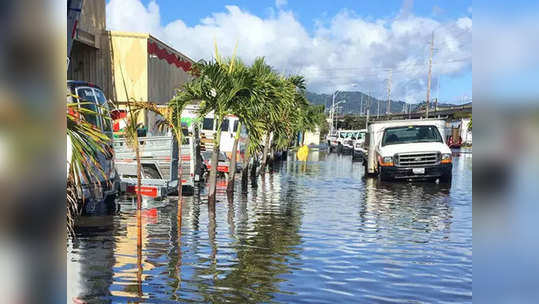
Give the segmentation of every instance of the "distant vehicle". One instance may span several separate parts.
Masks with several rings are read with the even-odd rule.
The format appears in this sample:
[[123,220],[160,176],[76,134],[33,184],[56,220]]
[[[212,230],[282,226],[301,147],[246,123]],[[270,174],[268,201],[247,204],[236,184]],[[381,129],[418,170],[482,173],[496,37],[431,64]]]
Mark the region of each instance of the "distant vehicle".
[[445,130],[445,120],[424,119],[420,120],[409,120],[376,122],[369,125],[366,141],[367,154],[366,161],[364,161],[366,175],[376,174],[380,180],[438,179],[444,183],[451,182],[452,176],[452,158],[451,151],[444,141],[444,134],[440,133]]
[[334,131],[334,132],[327,135],[327,139],[329,152],[335,152],[337,149],[339,143],[338,138],[339,140],[339,136],[338,131]]
[[[110,144],[112,148],[112,127],[108,102],[102,90],[97,86],[91,83],[84,81],[67,81],[67,82],[67,103],[78,103],[78,108],[90,110],[97,114],[91,114],[87,112],[80,112],[86,121],[90,123],[105,134],[111,139]],[[119,189],[119,185],[112,155],[106,155],[101,152],[98,156],[98,161],[101,168],[95,168],[95,170],[103,171],[104,174],[95,173],[96,182],[87,183],[89,182],[82,182],[82,186],[79,190],[78,197],[81,200],[93,200],[99,202],[107,201],[114,198],[117,194]],[[67,153],[69,162],[72,149],[68,136]]]
[[353,142],[358,131],[359,130],[337,130],[332,134],[328,135],[328,143],[330,151],[331,152],[343,153],[347,154],[352,152],[353,148]]
[[362,160],[364,159],[366,154],[366,150],[364,148],[364,144],[367,132],[367,129],[363,129],[358,131],[355,137],[355,139],[353,143],[353,150],[352,152],[353,160]]
[[339,133],[339,137],[338,141],[342,146],[342,153],[347,154],[352,153],[354,148],[354,142],[357,138],[359,131],[360,130],[340,130]]
[[[218,160],[217,171],[219,175],[227,177],[230,171],[230,161],[226,154],[224,152],[220,152],[219,155]],[[206,174],[208,174],[212,166],[211,159],[213,151],[205,151],[203,152],[202,153],[202,159],[204,167]],[[237,165],[237,170],[238,168],[238,163]]]

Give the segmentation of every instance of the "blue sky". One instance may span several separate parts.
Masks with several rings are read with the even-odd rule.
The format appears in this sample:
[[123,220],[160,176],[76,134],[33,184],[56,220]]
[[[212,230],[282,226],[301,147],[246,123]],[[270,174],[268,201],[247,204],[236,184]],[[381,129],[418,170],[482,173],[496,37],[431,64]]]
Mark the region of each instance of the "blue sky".
[[[396,16],[406,3],[401,0],[366,1],[358,0],[289,0],[286,5],[288,9],[292,10],[304,26],[311,31],[314,27],[317,21],[328,19],[344,9],[350,10],[361,16],[375,18]],[[161,8],[162,23],[167,23],[180,18],[189,26],[193,26],[199,23],[201,19],[206,17],[211,13],[224,10],[226,5],[236,5],[258,16],[269,16],[276,7],[276,1],[264,0],[222,1],[220,0],[202,1],[158,0],[157,2]],[[412,1],[412,13],[422,16],[430,16],[440,20],[460,17],[468,14],[467,9],[472,6],[472,2],[459,0],[441,1]],[[152,0],[144,0],[144,4],[149,4]],[[434,9],[436,5],[441,11]]]
[[[305,75],[310,84],[309,88],[314,91],[327,93],[337,89],[347,89],[374,90],[379,97],[385,93],[386,68],[394,69],[394,98],[412,102],[421,99],[426,93],[426,66],[430,33],[435,28],[437,46],[434,58],[434,79],[441,79],[439,96],[442,101],[457,101],[472,94],[471,41],[471,22],[472,16],[471,1],[430,1],[396,0],[376,1],[342,0],[324,1],[292,0],[188,1],[168,0],[108,0],[107,13],[109,27],[113,29],[149,32],[195,60],[210,57],[213,40],[217,40],[224,54],[230,54],[238,41],[238,55],[248,63],[258,56],[265,56],[268,62],[284,73],[300,73]],[[433,84],[432,95],[437,96],[437,83]],[[142,3],[138,9],[133,8],[137,2]]]

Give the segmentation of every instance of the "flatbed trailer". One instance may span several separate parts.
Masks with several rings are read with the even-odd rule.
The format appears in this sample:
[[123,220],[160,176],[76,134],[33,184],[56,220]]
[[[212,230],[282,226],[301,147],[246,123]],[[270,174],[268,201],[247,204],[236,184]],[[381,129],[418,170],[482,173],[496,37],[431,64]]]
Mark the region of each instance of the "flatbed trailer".
[[[177,141],[173,135],[165,136],[138,137],[142,170],[141,189],[137,189],[137,164],[134,150],[127,142],[125,138],[114,138],[113,143],[115,155],[115,164],[118,175],[120,179],[120,192],[133,194],[139,191],[144,197],[151,198],[162,198],[174,193],[177,189],[178,183],[178,154]],[[190,136],[184,136],[181,150],[182,166],[183,170],[181,178],[183,187],[194,188],[194,182],[199,180],[195,169],[196,165],[195,148],[196,141]]]

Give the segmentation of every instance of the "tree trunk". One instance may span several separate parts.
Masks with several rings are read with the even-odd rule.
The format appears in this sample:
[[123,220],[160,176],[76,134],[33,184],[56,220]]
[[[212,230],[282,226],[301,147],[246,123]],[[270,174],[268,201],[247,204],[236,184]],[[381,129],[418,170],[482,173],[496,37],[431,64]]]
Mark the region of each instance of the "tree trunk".
[[242,193],[247,194],[248,190],[247,191],[248,185],[248,179],[249,161],[250,157],[249,150],[250,139],[247,137],[245,145],[245,151],[242,166],[242,172],[241,183]]
[[222,119],[217,118],[217,130],[215,134],[213,151],[210,165],[211,165],[210,171],[209,184],[209,190],[208,199],[209,203],[215,203],[216,189],[217,168],[218,164],[219,148],[220,150],[221,125]]
[[257,156],[253,156],[253,164],[251,168],[251,185],[253,188],[257,188],[257,166],[258,158]]
[[181,129],[176,135],[178,151],[178,198],[179,202],[181,201],[182,197],[182,177],[183,173],[182,150],[182,136]]
[[269,149],[270,139],[270,134],[272,134],[268,132],[268,133],[266,136],[264,150],[263,149],[262,163],[259,170],[259,175],[261,175],[265,173],[265,170],[267,162],[267,157]]
[[142,171],[140,155],[140,151],[139,147],[138,136],[135,136],[135,154],[137,166],[137,187],[135,192],[137,197],[137,210],[141,210],[142,197],[141,196],[141,171]]
[[275,152],[273,148],[271,148],[269,152],[268,165],[271,173],[272,171],[273,173],[274,165],[274,160]]
[[232,149],[232,156],[229,168],[229,178],[227,186],[227,192],[234,192],[235,176],[236,172],[237,152],[238,144],[240,135],[241,127],[241,123],[242,122],[238,121],[238,127],[236,132],[234,141]]

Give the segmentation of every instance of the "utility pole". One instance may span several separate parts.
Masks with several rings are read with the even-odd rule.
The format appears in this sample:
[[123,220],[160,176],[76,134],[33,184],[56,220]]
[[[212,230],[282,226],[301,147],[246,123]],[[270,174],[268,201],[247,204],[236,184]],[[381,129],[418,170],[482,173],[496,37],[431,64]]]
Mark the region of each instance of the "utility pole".
[[377,118],[379,118],[380,110],[380,101],[381,100],[377,99]]
[[370,112],[370,107],[371,93],[369,90],[369,96],[366,97],[368,97],[367,101],[366,116],[365,125],[365,129],[369,128],[368,127],[369,116]]
[[428,76],[427,87],[426,106],[426,118],[429,118],[430,95],[431,85],[431,79],[432,65],[432,61],[434,46],[434,30],[432,33],[430,49],[429,65]]
[[437,115],[437,110],[439,97],[440,87],[440,76],[438,76],[437,79],[437,96],[435,100],[434,113],[435,111],[435,118]]
[[360,108],[360,118],[363,113],[363,99],[364,95],[362,93],[361,97]]
[[335,98],[336,92],[334,92],[333,95],[332,99],[331,116],[330,114],[331,120],[331,129],[330,134],[333,134],[334,130],[334,120],[335,102]]
[[392,69],[390,69],[390,72],[388,80],[388,84],[387,91],[388,97],[387,102],[386,115],[392,114],[391,113],[391,108],[390,110],[391,103],[390,99],[391,95],[391,91],[392,73]]

